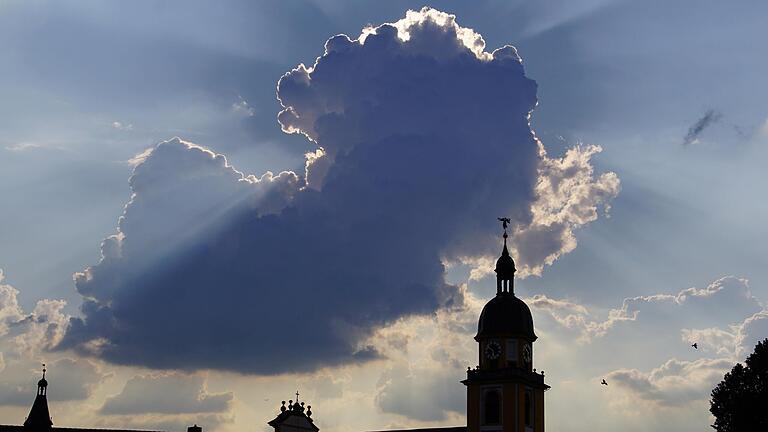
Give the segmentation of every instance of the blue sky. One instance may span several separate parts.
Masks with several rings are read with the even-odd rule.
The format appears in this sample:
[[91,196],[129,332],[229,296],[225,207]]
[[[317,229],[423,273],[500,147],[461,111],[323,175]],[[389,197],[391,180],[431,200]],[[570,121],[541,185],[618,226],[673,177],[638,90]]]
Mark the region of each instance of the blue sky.
[[[768,154],[768,86],[763,84],[768,64],[761,50],[767,6],[762,2],[664,1],[517,1],[431,2],[431,7],[455,15],[457,24],[483,35],[486,53],[508,44],[517,48],[526,77],[536,82],[536,100],[522,96],[525,81],[515,81],[486,92],[465,83],[442,45],[430,41],[423,54],[444,65],[439,74],[457,89],[449,107],[432,106],[420,120],[469,113],[456,118],[468,122],[449,152],[407,153],[419,142],[385,135],[376,128],[408,135],[409,94],[388,93],[388,103],[406,113],[372,121],[365,110],[326,129],[283,118],[307,135],[283,133],[276,115],[288,105],[303,111],[303,118],[323,117],[315,100],[332,107],[336,92],[382,97],[370,83],[382,75],[412,83],[403,70],[373,54],[359,82],[343,78],[344,68],[317,82],[312,98],[303,93],[299,71],[277,92],[277,81],[300,64],[313,65],[327,39],[340,33],[357,39],[362,29],[395,22],[425,5],[413,2],[325,1],[197,2],[4,1],[0,6],[0,265],[6,292],[19,292],[2,307],[20,323],[29,313],[58,324],[55,341],[34,326],[1,325],[4,381],[46,359],[88,382],[58,409],[64,422],[121,426],[132,407],[118,403],[139,389],[162,398],[175,379],[203,396],[138,418],[135,425],[175,427],[200,417],[221,431],[267,422],[278,401],[301,384],[316,400],[321,427],[353,430],[461,423],[463,398],[456,373],[475,357],[467,329],[494,288],[483,259],[495,255],[496,212],[514,212],[521,233],[512,245],[530,276],[518,281],[518,293],[532,302],[539,340],[536,360],[552,379],[546,421],[558,430],[611,430],[631,417],[636,431],[671,423],[681,430],[698,430],[707,425],[706,396],[726,364],[741,360],[747,342],[767,333],[763,311],[768,294],[765,161]],[[326,305],[317,319],[341,318],[344,330],[306,339],[331,348],[318,363],[295,357],[287,369],[268,360],[254,362],[271,330],[242,332],[254,348],[229,357],[204,355],[186,364],[161,354],[164,339],[98,352],[84,345],[100,338],[116,343],[118,333],[100,332],[96,312],[80,308],[91,295],[98,307],[113,303],[118,317],[136,317],[164,302],[200,305],[173,286],[194,286],[155,269],[185,269],[205,255],[195,245],[231,245],[231,238],[242,238],[232,266],[201,273],[194,279],[225,288],[195,291],[211,297],[221,316],[240,298],[257,303],[282,296],[277,286],[291,278],[258,279],[249,290],[236,276],[251,271],[245,256],[269,269],[305,241],[309,257],[324,238],[338,238],[334,212],[350,216],[334,258],[312,263],[320,270],[355,263],[360,272],[338,282],[361,281],[368,263],[346,250],[376,246],[382,296],[359,295],[348,309]],[[133,191],[138,194],[120,226],[131,248],[90,283],[73,281],[73,275],[99,263],[101,242],[113,235]],[[475,213],[446,205],[441,223],[414,222],[419,186],[473,202]],[[306,154],[320,145],[336,159],[327,190],[309,193],[290,192],[303,181]],[[538,160],[525,125],[494,121],[500,110],[537,101],[530,125],[548,153]],[[584,398],[615,413],[601,422],[570,426]],[[216,313],[189,333],[198,338],[237,333],[237,320],[215,327]],[[398,391],[431,394],[446,388],[447,401],[398,405]],[[493,147],[463,146],[474,135],[481,143],[506,142],[513,150],[509,160],[493,158]],[[181,227],[195,230],[166,253],[151,246],[164,233],[176,239]],[[365,203],[361,193],[383,185],[399,203]],[[425,246],[401,258],[394,233],[423,240]],[[568,175],[575,184],[560,196],[535,184]],[[612,376],[619,384],[610,395],[589,386],[597,376]],[[425,175],[400,190],[389,181],[407,170]],[[7,423],[24,414],[26,407],[10,401],[0,411]],[[384,142],[388,153],[356,151],[356,142]],[[351,418],[344,403],[365,400],[365,418]],[[516,173],[493,182],[491,159]],[[487,189],[505,197],[498,209],[479,198]],[[465,168],[432,185],[428,174],[444,175],[438,166]],[[530,193],[548,196],[567,209],[558,213]],[[403,282],[387,276],[389,267],[414,286],[397,296]],[[70,327],[70,317],[95,323],[80,333]],[[563,231],[537,232],[544,220],[556,220]],[[66,404],[96,407],[78,416],[67,412]],[[379,218],[383,235],[357,222]],[[536,178],[534,163],[550,163],[549,174]],[[252,206],[265,223],[242,222]],[[445,354],[442,337],[458,341],[456,352]],[[688,338],[704,341],[701,352],[690,353]],[[425,366],[433,358],[447,359],[437,371]],[[460,313],[445,305],[447,297],[465,306]],[[452,165],[451,152],[466,158],[466,166]],[[147,322],[161,327],[161,316],[147,312]],[[347,112],[364,105],[349,95]],[[294,228],[320,219],[319,229]],[[372,304],[376,314],[351,313]],[[139,280],[143,289],[115,280]],[[481,177],[490,189],[471,187]],[[599,145],[603,151],[591,155],[588,145]],[[518,77],[513,66],[501,77]],[[285,205],[297,213],[283,216]]]

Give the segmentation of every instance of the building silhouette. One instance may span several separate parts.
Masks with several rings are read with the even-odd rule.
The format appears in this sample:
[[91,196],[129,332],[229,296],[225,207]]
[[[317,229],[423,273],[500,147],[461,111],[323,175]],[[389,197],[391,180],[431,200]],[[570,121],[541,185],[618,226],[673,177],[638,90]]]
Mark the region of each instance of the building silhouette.
[[304,402],[299,402],[299,394],[297,391],[296,396],[296,402],[290,400],[287,408],[285,400],[281,402],[280,413],[276,418],[268,422],[268,425],[273,427],[276,432],[318,432],[319,428],[314,423],[311,417],[312,413],[311,406],[304,407]]
[[534,329],[532,316],[529,307],[514,294],[514,282],[515,264],[507,249],[507,236],[505,223],[503,250],[496,264],[497,294],[484,307],[479,318],[478,331],[475,337],[479,350],[479,365],[474,369],[467,369],[467,378],[461,382],[467,386],[467,432],[495,431],[510,432],[544,432],[544,393],[549,387],[544,382],[544,372],[537,373],[533,366],[533,344],[537,338]]
[[[496,263],[496,294],[483,308],[478,321],[478,331],[474,338],[478,345],[478,365],[474,368],[468,368],[466,378],[461,381],[467,388],[467,426],[384,431],[389,432],[544,432],[544,392],[551,387],[544,383],[544,371],[537,372],[533,365],[533,344],[536,340],[531,312],[528,306],[514,294],[515,263],[507,248],[507,219],[501,218],[504,227],[502,252]],[[47,401],[48,382],[43,368],[43,376],[38,383],[38,390],[29,414],[22,426],[0,425],[0,432],[135,432],[124,429],[87,429],[54,427],[50,416]],[[278,415],[267,423],[276,432],[320,432],[312,417],[311,406],[299,401],[298,391],[296,401],[290,400],[288,405],[283,401]],[[202,428],[196,425],[188,428],[188,432],[202,432]]]

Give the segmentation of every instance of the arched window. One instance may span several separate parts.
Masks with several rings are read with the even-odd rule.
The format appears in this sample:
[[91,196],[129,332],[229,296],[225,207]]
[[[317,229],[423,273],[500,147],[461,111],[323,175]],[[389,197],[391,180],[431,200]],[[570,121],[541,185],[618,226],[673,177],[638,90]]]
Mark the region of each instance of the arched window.
[[524,422],[525,426],[529,427],[533,427],[532,419],[533,415],[532,414],[532,408],[533,408],[531,391],[526,389],[524,397]]
[[489,390],[484,393],[483,410],[483,414],[484,424],[489,425],[496,425],[500,424],[500,395],[498,390]]

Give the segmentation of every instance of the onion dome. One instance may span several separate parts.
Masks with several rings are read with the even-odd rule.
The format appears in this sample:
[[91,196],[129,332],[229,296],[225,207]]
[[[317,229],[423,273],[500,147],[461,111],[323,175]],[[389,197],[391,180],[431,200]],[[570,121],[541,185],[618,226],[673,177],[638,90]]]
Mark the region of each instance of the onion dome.
[[503,280],[512,280],[516,271],[515,263],[513,259],[510,255],[507,248],[506,241],[506,232],[504,238],[505,242],[501,256],[497,259],[495,270],[494,270],[497,275],[497,277]]
[[529,307],[512,293],[508,292],[503,292],[498,294],[485,305],[481,313],[478,323],[478,332],[475,338],[476,340],[488,338],[505,338],[518,337],[526,339],[533,343],[537,338],[534,332],[532,315]]

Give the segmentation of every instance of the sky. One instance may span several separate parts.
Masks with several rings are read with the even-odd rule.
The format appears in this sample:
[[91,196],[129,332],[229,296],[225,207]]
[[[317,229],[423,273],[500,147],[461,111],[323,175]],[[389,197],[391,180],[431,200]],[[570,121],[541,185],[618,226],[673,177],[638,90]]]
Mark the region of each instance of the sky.
[[515,292],[531,306],[537,334],[533,366],[546,371],[546,428],[553,431],[702,430],[712,423],[707,402],[713,386],[768,333],[768,239],[765,162],[768,158],[768,64],[759,41],[768,39],[765,2],[659,1],[367,1],[80,1],[7,0],[0,3],[0,323],[0,424],[21,424],[31,405],[41,362],[48,364],[52,421],[59,426],[157,428],[180,431],[195,422],[210,431],[269,430],[267,423],[298,389],[321,430],[355,431],[465,424],[465,369],[478,361],[474,334],[481,308],[494,293],[493,263],[501,248],[499,216],[511,217],[510,247],[519,269]]

